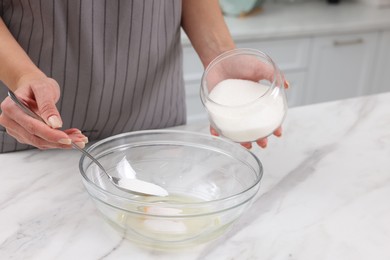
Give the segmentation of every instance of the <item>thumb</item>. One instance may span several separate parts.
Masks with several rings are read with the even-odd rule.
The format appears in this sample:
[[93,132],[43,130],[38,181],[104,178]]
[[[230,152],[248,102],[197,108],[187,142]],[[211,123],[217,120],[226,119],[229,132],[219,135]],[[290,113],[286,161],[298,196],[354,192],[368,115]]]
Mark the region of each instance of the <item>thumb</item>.
[[55,128],[61,128],[63,123],[60,115],[58,110],[57,109],[56,105],[55,105],[58,99],[58,95],[55,94],[57,93],[51,93],[51,91],[37,91],[34,93],[37,105],[37,108],[40,115],[43,119],[50,127]]
[[63,123],[61,119],[60,115],[56,107],[54,102],[51,102],[48,100],[41,103],[37,102],[38,110],[41,115],[41,116],[48,125],[53,128],[61,128]]

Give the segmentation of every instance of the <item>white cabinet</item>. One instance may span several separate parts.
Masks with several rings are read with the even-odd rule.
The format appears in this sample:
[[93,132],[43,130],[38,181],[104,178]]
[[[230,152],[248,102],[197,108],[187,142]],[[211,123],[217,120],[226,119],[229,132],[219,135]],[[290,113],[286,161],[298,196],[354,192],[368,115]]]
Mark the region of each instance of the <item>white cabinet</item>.
[[199,121],[206,119],[207,119],[207,114],[205,109],[202,104],[200,97],[200,78],[197,80],[191,81],[187,81],[185,82],[186,92],[186,98],[187,118],[187,122],[189,123]]
[[374,93],[390,91],[390,84],[389,86],[390,80],[390,31],[385,31],[381,33],[380,38],[378,52],[377,57],[377,62],[375,68],[374,77],[375,75],[375,80],[371,90],[373,94]]
[[309,55],[308,51],[310,44],[310,38],[296,38],[294,39],[268,40],[258,41],[236,41],[236,46],[239,48],[253,48],[261,51],[265,53],[271,57],[282,71],[286,72],[295,71],[300,71],[306,69]]
[[317,37],[313,39],[308,74],[308,79],[306,87],[305,103],[313,103],[353,97],[370,93],[370,84],[373,84],[373,69],[375,61],[376,48],[379,32],[373,32],[371,33],[357,34],[333,36]]
[[293,107],[296,106],[303,105],[303,101],[305,90],[305,81],[307,74],[305,71],[291,72],[285,71],[284,73],[286,81],[287,79],[291,87],[286,91],[286,92],[288,104],[289,107]]
[[187,82],[194,82],[192,81],[200,82],[201,77],[204,69],[202,64],[197,54],[191,45],[187,45],[183,47],[183,64],[184,80]]
[[309,52],[311,42],[311,38],[294,38],[290,39],[257,41],[240,41],[236,42],[237,47],[242,48],[253,48],[262,51],[271,57],[284,74],[285,79],[289,81],[291,87],[287,92],[287,98],[289,107],[300,105],[303,103],[305,88],[306,73],[308,64]]
[[185,85],[186,97],[187,118],[187,122],[190,123],[198,121],[207,119],[207,114],[201,102],[200,95],[200,85],[202,74],[204,69],[202,64],[197,54],[191,45],[187,45],[183,47],[183,68]]
[[[263,51],[272,58],[283,72],[291,87],[287,92],[289,107],[353,97],[380,92],[389,91],[390,73],[390,31],[380,32],[379,30],[373,32],[350,34],[279,39],[275,40],[242,40],[236,41],[237,47],[242,48],[253,48]],[[188,122],[207,119],[207,115],[200,100],[199,94],[201,77],[204,69],[196,53],[191,46],[186,45],[184,49],[184,76],[186,85],[187,113]]]

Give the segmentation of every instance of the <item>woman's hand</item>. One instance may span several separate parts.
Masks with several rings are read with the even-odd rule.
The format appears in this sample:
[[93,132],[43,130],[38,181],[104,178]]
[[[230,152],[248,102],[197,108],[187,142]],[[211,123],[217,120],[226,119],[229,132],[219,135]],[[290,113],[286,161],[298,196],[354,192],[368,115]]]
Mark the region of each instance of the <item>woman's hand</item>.
[[[263,138],[256,140],[256,144],[262,148],[266,148],[268,144],[268,138],[266,137],[267,138]],[[282,135],[282,128],[280,127],[273,132],[273,135],[277,137],[281,137]],[[247,142],[243,143],[239,143],[243,146],[248,149],[251,149],[252,147],[252,143],[250,142]],[[212,127],[210,127],[210,133],[215,136],[219,136],[218,132]]]
[[15,93],[26,105],[44,120],[46,124],[27,115],[8,97],[1,103],[1,107],[0,124],[6,128],[7,133],[14,137],[18,142],[31,145],[40,149],[61,148],[71,148],[72,141],[82,148],[89,140],[77,129],[73,128],[62,131],[57,128],[62,128],[62,121],[59,113],[55,105],[59,99],[60,95],[60,89],[56,81],[50,78],[41,76],[38,77],[26,75],[18,81]]

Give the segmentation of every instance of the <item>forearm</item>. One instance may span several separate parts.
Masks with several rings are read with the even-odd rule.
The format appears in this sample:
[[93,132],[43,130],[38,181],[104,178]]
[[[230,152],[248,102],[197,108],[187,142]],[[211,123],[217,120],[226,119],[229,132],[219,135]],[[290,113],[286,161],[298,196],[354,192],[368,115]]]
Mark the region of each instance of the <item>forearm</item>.
[[219,4],[218,0],[183,0],[182,19],[182,26],[205,67],[217,56],[223,52],[235,48],[235,45],[228,29],[225,23]]
[[11,34],[1,18],[0,19],[0,80],[6,84],[11,90],[16,90],[18,82],[25,76],[32,76],[36,78],[45,76],[43,72],[41,72],[28,56]]

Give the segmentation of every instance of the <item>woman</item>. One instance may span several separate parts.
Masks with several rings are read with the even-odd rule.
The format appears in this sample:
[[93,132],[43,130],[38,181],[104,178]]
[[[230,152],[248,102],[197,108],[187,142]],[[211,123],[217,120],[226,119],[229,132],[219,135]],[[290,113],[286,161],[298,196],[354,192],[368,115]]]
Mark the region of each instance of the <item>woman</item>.
[[[0,79],[6,87],[0,86],[1,109],[0,124],[5,128],[0,128],[0,153],[26,149],[31,145],[41,149],[56,148],[70,148],[71,140],[83,148],[90,138],[91,141],[124,132],[145,129],[161,128],[185,124],[184,88],[182,66],[182,52],[180,42],[180,28],[184,29],[205,67],[210,61],[223,52],[236,48],[226,26],[217,0],[82,0],[78,1],[64,0],[3,0],[0,6]],[[43,118],[47,125],[24,114],[6,95],[7,87],[12,90],[38,114]],[[259,145],[266,146],[266,139],[257,141]],[[280,135],[280,129],[275,134]]]

